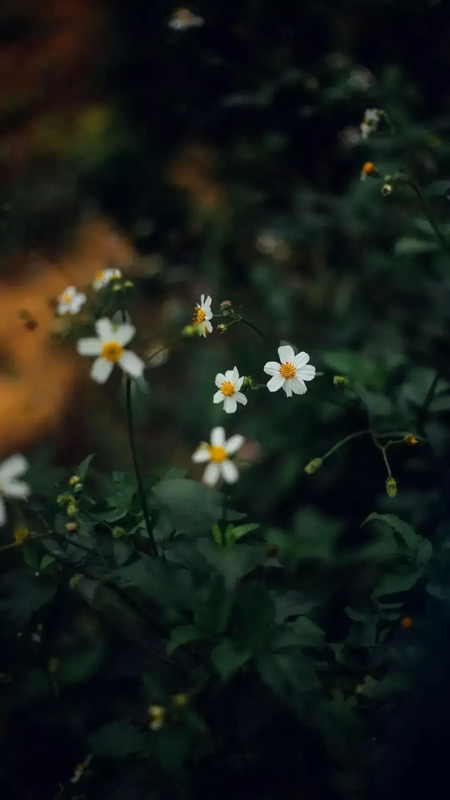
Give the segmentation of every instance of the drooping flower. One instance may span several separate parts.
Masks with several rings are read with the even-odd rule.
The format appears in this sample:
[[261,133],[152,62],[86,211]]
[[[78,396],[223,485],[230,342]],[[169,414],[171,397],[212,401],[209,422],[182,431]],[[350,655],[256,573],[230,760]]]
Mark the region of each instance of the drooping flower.
[[170,28],[174,30],[183,31],[195,27],[201,27],[204,23],[204,19],[200,16],[194,13],[187,8],[181,7],[183,8],[176,8],[172,13],[167,23]]
[[308,364],[309,360],[309,355],[305,352],[301,352],[296,355],[293,349],[290,345],[283,345],[278,348],[278,353],[281,363],[273,362],[267,362],[264,367],[264,373],[272,376],[266,385],[270,392],[275,392],[282,387],[288,398],[295,394],[302,394],[306,393],[307,389],[305,382],[312,380],[315,376],[316,368]]
[[221,477],[228,483],[234,483],[238,480],[239,474],[237,468],[234,463],[230,460],[229,456],[235,454],[245,441],[243,436],[238,434],[233,436],[228,440],[225,439],[225,430],[221,427],[215,427],[211,432],[211,443],[202,443],[197,449],[192,456],[192,460],[196,463],[208,463],[203,475],[203,482],[209,486],[214,486]]
[[232,370],[228,370],[224,374],[220,373],[216,374],[215,383],[219,390],[214,394],[213,401],[215,403],[223,402],[223,408],[226,413],[234,413],[237,408],[237,403],[247,404],[248,399],[240,390],[244,381],[244,377],[239,377],[238,369],[235,366]]
[[107,268],[108,269],[101,270],[97,272],[94,280],[92,286],[95,291],[98,291],[107,286],[110,282],[114,280],[118,280],[122,277],[122,273],[119,269]]
[[207,333],[211,333],[213,329],[212,325],[210,321],[213,316],[211,309],[212,298],[208,296],[205,301],[205,297],[202,293],[200,301],[200,304],[196,304],[192,320],[192,325],[195,326],[198,333],[206,337]]
[[26,482],[19,480],[28,469],[28,462],[22,454],[16,454],[4,461],[0,466],[0,526],[5,524],[6,518],[6,510],[4,498],[23,499],[27,499],[31,490]]
[[78,313],[86,301],[86,295],[77,291],[74,286],[68,286],[59,296],[57,299],[58,304],[57,308],[57,312],[60,316],[68,313],[74,315]]
[[379,123],[384,114],[383,110],[375,108],[370,108],[365,110],[363,120],[360,126],[360,130],[362,139],[365,140],[369,139],[370,134],[376,131]]
[[97,356],[91,370],[91,378],[98,383],[103,383],[107,381],[116,363],[121,367],[123,371],[135,378],[141,377],[145,366],[144,361],[131,351],[124,349],[127,344],[132,340],[136,332],[133,325],[126,323],[114,326],[109,318],[103,318],[96,321],[95,325],[98,338],[88,338],[80,339],[77,343],[77,350],[79,354],[89,356]]

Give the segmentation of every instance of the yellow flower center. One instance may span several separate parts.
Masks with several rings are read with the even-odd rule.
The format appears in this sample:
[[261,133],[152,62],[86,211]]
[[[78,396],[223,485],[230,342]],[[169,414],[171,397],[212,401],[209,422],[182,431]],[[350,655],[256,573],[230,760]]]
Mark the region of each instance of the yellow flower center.
[[228,397],[232,396],[235,392],[235,388],[233,384],[229,381],[226,381],[221,384],[220,389],[220,390],[224,395]]
[[202,323],[205,319],[206,318],[206,314],[204,310],[199,306],[197,305],[194,310],[194,313],[192,321],[193,324],[198,324]]
[[70,304],[72,301],[72,293],[67,292],[63,294],[62,301],[65,304]]
[[285,379],[289,379],[295,377],[296,373],[296,369],[291,362],[285,362],[280,366],[279,371],[281,376]]
[[104,276],[104,270],[99,270],[101,271],[97,271],[95,277],[96,280],[102,280]]
[[209,445],[209,452],[210,460],[217,463],[221,463],[225,460],[227,456],[227,452],[223,446],[219,446]]
[[110,341],[103,344],[101,353],[102,357],[111,362],[116,363],[119,361],[123,353],[123,348],[118,342],[114,341]]

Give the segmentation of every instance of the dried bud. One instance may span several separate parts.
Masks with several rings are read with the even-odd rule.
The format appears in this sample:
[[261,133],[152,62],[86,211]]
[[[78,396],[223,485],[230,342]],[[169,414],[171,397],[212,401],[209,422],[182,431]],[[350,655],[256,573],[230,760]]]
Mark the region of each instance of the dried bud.
[[317,458],[313,459],[305,466],[304,471],[308,474],[312,474],[314,473],[321,468],[323,462],[321,458]]
[[382,185],[381,191],[382,195],[386,197],[391,195],[393,191],[393,187],[392,184],[386,183]]
[[347,376],[339,375],[335,375],[333,378],[333,384],[336,386],[348,386],[350,382],[350,380]]
[[221,310],[228,309],[230,309],[232,306],[232,302],[228,300],[225,300],[221,302],[219,307],[220,307]]
[[391,476],[391,477],[387,478],[385,485],[386,487],[386,494],[387,492],[388,497],[395,497],[397,494],[397,483],[395,479]]
[[401,627],[407,629],[411,628],[413,624],[413,619],[409,616],[403,616],[401,620]]
[[418,444],[418,440],[416,436],[414,434],[410,433],[405,436],[403,440],[405,444],[414,445]]

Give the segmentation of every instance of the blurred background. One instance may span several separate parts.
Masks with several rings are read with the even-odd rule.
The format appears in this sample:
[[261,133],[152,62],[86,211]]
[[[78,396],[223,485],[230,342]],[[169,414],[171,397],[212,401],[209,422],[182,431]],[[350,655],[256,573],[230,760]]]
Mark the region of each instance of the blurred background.
[[[147,371],[149,394],[138,397],[139,442],[148,473],[161,473],[172,465],[191,469],[190,453],[224,415],[212,402],[215,373],[234,367],[264,383],[263,363],[275,359],[280,339],[307,351],[322,376],[312,383],[306,396],[287,400],[283,393],[252,392],[247,406],[225,420],[228,433],[244,433],[248,466],[234,492],[234,504],[270,528],[306,529],[321,538],[355,528],[374,509],[402,514],[431,537],[448,528],[448,314],[448,257],[437,249],[421,210],[401,191],[384,198],[379,180],[359,180],[363,162],[374,161],[383,177],[412,162],[443,230],[449,229],[450,28],[448,2],[427,0],[315,0],[309,3],[262,0],[200,2],[181,11],[165,0],[46,0],[2,0],[0,18],[0,458],[22,449],[47,464],[73,465],[89,452],[99,452],[98,465],[130,466],[119,377],[102,388],[92,384],[72,345],[53,340],[55,298],[69,283],[84,288],[102,267],[119,267],[137,286],[133,316],[139,331],[138,350],[149,355],[167,343],[167,359]],[[385,497],[385,465],[369,441],[357,441],[313,476],[304,475],[304,465],[343,437],[367,425],[366,413],[347,392],[333,385],[333,374],[356,375],[371,392],[371,416],[381,430],[422,426],[431,444],[394,452],[392,468],[400,489],[395,499]],[[201,293],[212,295],[214,308],[228,298],[264,333],[267,342],[242,323],[225,334],[172,342],[189,320]],[[359,129],[366,108],[385,108],[396,125],[364,140]],[[437,369],[440,383],[434,404],[420,414]]]

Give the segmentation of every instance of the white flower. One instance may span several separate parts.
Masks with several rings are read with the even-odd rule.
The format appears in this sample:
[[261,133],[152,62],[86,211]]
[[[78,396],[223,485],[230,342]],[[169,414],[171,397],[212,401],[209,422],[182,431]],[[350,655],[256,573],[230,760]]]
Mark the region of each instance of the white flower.
[[84,761],[77,765],[74,771],[74,773],[70,780],[70,783],[75,784],[82,778],[86,770],[89,766],[93,759],[93,757],[90,753],[84,760]]
[[0,465],[0,526],[5,524],[6,518],[6,513],[4,497],[8,497],[16,499],[27,499],[30,493],[30,487],[24,481],[18,480],[25,473],[28,468],[28,463],[24,456],[20,454],[16,454],[9,458]]
[[60,316],[69,313],[74,315],[78,313],[86,301],[86,295],[82,293],[78,293],[74,286],[68,286],[58,297],[58,303],[57,312]]
[[214,394],[213,401],[215,403],[223,402],[223,408],[226,413],[233,413],[236,411],[238,402],[246,405],[248,401],[247,397],[240,391],[245,377],[239,377],[239,372],[235,366],[232,370],[228,370],[224,374],[220,373],[216,375],[215,382],[218,391]]
[[120,279],[122,276],[121,270],[117,269],[108,268],[103,270],[98,271],[92,285],[93,289],[97,291],[107,286],[111,281]]
[[202,293],[201,297],[200,304],[196,304],[194,311],[192,322],[192,326],[199,326],[196,331],[201,335],[206,337],[207,333],[211,333],[213,329],[212,325],[210,321],[213,316],[211,309],[212,298],[209,295],[206,299]]
[[116,362],[124,371],[135,378],[141,377],[145,366],[144,362],[134,353],[123,348],[133,339],[136,331],[133,325],[126,323],[114,326],[109,318],[103,318],[96,321],[95,325],[98,338],[88,338],[80,339],[77,343],[78,354],[90,356],[98,356],[94,362],[91,371],[91,378],[98,383],[103,383],[107,381]]
[[193,13],[187,8],[177,8],[172,13],[168,22],[168,27],[174,30],[187,30],[193,27],[201,27],[204,23],[204,19],[200,16]]
[[238,434],[233,436],[227,441],[225,439],[225,430],[221,427],[215,427],[211,433],[211,444],[202,443],[192,456],[192,460],[196,463],[204,463],[209,462],[203,475],[203,482],[209,486],[214,486],[221,477],[228,483],[233,483],[237,481],[239,476],[237,468],[228,456],[235,454],[245,441],[243,436]]
[[308,365],[309,355],[303,351],[295,355],[293,348],[289,345],[283,345],[278,348],[278,353],[281,363],[273,362],[267,362],[264,367],[264,372],[272,376],[266,385],[270,392],[274,392],[282,387],[289,398],[293,394],[302,394],[306,393],[307,389],[305,382],[312,380],[315,376],[316,370],[314,366]]
[[376,131],[379,123],[384,114],[383,110],[375,108],[370,108],[365,110],[364,114],[363,121],[360,126],[361,136],[363,140],[367,140],[370,134]]

